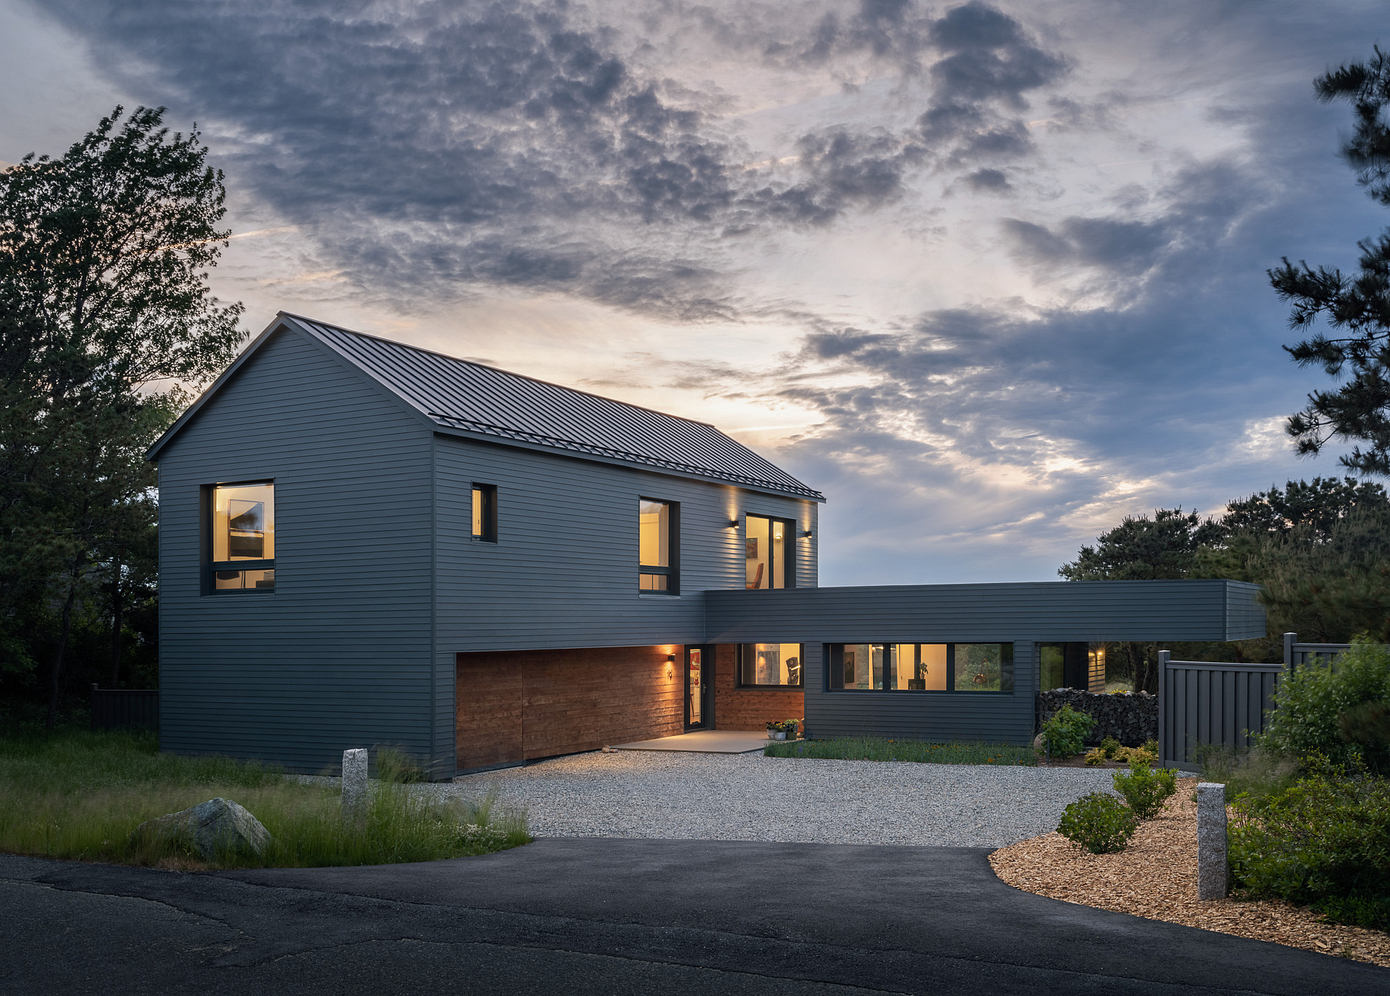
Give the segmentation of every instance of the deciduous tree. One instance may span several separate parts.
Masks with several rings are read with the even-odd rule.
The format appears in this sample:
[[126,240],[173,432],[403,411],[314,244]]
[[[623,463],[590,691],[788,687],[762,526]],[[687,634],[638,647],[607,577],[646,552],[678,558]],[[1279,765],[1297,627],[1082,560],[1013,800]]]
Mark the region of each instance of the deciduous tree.
[[[126,118],[119,107],[58,159],[30,154],[0,175],[0,476],[0,649],[10,672],[32,671],[38,656],[47,656],[50,673],[49,718],[52,723],[74,619],[82,601],[103,590],[119,595],[135,543],[148,546],[154,477],[142,454],[178,408],[180,384],[202,382],[229,362],[240,340],[240,305],[219,303],[210,293],[207,280],[230,234],[217,226],[224,214],[223,173],[208,166],[198,132],[172,134],[162,125],[163,109],[138,108]],[[35,628],[53,626],[52,638]]]

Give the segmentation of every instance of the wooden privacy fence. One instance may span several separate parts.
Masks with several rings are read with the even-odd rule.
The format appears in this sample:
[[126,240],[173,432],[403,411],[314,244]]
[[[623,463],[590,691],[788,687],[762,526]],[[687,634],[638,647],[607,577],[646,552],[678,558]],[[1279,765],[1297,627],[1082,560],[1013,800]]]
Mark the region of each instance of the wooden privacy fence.
[[1241,752],[1253,744],[1253,738],[1264,731],[1268,712],[1274,707],[1272,695],[1280,675],[1315,660],[1330,658],[1349,648],[1349,644],[1299,643],[1295,633],[1285,633],[1283,663],[1248,663],[1172,661],[1169,651],[1159,652],[1159,749],[1161,765],[1188,767],[1198,762],[1198,748],[1212,747]]
[[1272,708],[1272,693],[1285,666],[1280,663],[1250,664],[1219,662],[1174,661],[1167,650],[1159,653],[1159,750],[1161,765],[1186,767],[1195,763],[1198,747],[1211,746],[1237,751],[1250,747],[1254,735],[1263,732],[1266,712]]
[[126,729],[141,729],[158,730],[159,720],[159,690],[135,689],[102,689],[93,683],[91,693],[91,727],[97,730]]

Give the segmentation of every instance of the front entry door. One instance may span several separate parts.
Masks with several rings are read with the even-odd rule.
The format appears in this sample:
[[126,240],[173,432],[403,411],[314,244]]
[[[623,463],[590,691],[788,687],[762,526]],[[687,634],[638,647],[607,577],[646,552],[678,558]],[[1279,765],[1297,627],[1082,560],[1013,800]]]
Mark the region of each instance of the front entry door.
[[709,692],[712,670],[705,661],[704,648],[686,648],[685,705],[687,730],[708,728],[711,718],[709,714]]

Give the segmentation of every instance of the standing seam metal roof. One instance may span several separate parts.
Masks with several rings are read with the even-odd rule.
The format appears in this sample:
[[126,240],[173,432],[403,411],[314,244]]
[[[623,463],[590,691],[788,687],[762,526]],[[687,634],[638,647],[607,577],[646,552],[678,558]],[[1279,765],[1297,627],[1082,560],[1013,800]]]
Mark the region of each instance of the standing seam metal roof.
[[494,437],[557,450],[724,481],[820,501],[825,497],[710,425],[648,409],[289,314],[280,317],[317,338],[412,405],[444,429]]

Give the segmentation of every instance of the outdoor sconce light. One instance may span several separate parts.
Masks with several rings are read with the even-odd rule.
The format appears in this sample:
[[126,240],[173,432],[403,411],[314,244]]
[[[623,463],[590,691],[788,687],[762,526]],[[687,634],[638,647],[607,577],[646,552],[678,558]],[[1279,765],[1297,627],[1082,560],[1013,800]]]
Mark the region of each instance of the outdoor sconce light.
[[803,530],[801,534],[803,538],[808,538],[812,537],[813,533],[811,529]]
[[737,528],[739,524],[739,520],[735,518],[736,519],[730,519],[728,523],[728,528]]
[[675,653],[671,653],[667,655],[666,659],[668,663],[674,663],[675,659]]

